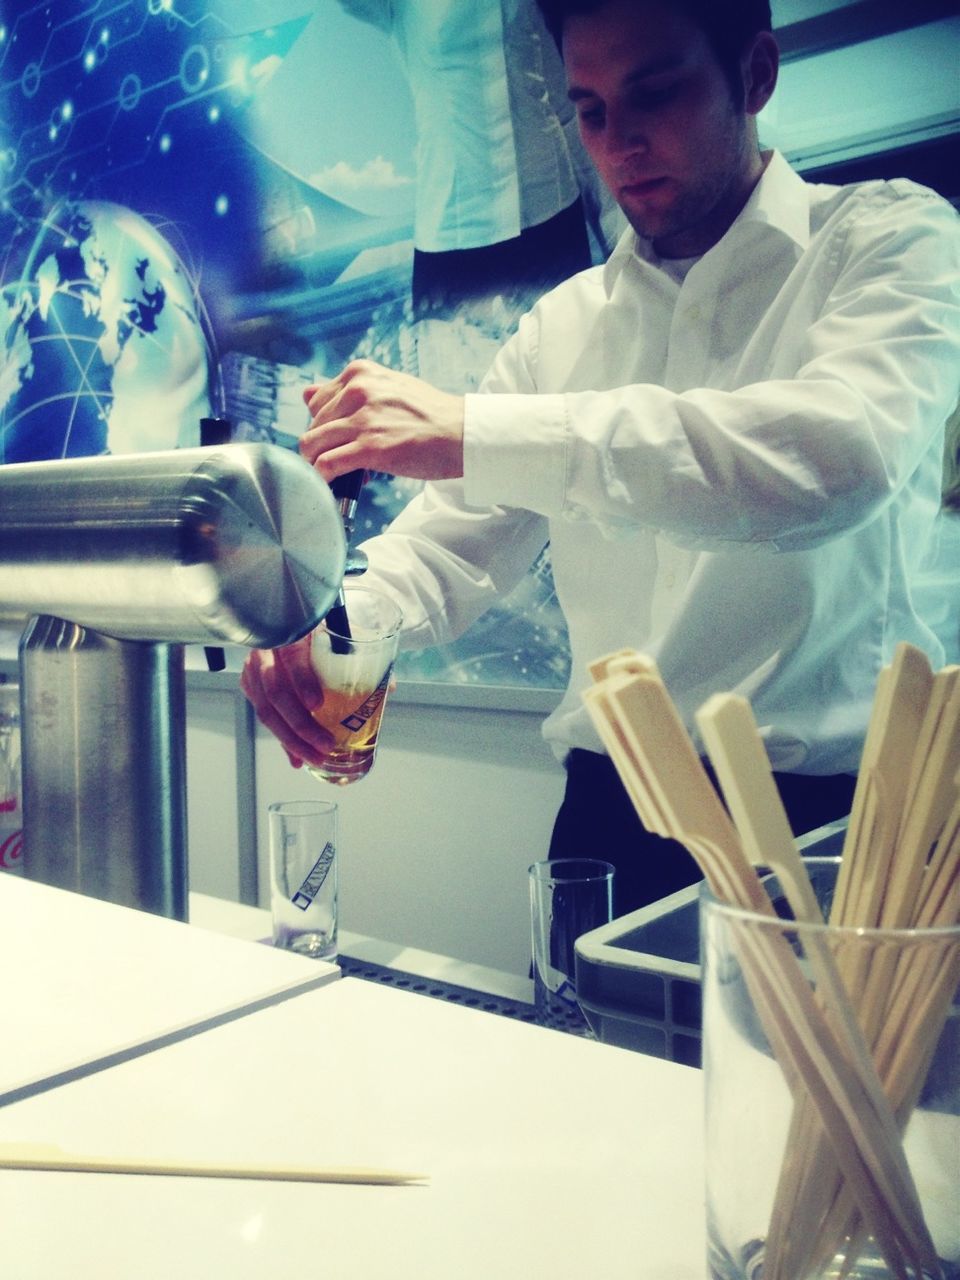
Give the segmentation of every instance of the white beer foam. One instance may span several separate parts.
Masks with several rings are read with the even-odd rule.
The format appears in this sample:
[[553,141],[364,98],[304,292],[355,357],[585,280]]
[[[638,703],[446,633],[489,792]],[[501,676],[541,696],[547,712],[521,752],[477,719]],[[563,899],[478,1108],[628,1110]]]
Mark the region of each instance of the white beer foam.
[[[324,686],[347,693],[354,689],[370,694],[380,683],[390,662],[389,646],[363,647],[348,653],[339,653],[331,650],[329,637],[322,630],[316,636],[311,647],[312,666]],[[354,629],[354,639],[364,640],[362,629]]]

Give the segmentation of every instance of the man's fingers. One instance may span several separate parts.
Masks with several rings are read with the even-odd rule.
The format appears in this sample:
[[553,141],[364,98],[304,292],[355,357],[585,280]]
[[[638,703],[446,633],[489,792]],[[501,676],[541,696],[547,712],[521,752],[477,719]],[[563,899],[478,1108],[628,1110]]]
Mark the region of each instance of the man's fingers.
[[323,699],[322,689],[313,666],[311,655],[312,641],[312,633],[291,644],[271,651],[274,662],[278,670],[278,678],[282,674],[308,710],[321,703]]
[[308,385],[303,392],[303,399],[310,413],[314,416],[328,405],[330,401],[338,396],[342,389],[339,379],[334,378],[323,382]]
[[[302,761],[311,764],[321,764],[332,743],[332,738],[314,720],[297,687],[291,680],[287,665],[279,651],[254,651],[248,656],[241,674],[241,688],[251,703],[260,722],[277,737],[292,763]],[[297,670],[298,658],[285,655],[293,668]],[[321,695],[309,704],[316,705],[323,699]]]
[[338,477],[356,470],[374,469],[369,466],[368,457],[359,442],[354,441],[342,446],[331,449],[320,433],[309,433],[300,439],[299,449],[301,456],[329,483]]
[[334,380],[308,388],[305,397],[313,418],[300,440],[300,453],[328,481],[352,470],[371,470],[423,480],[451,479],[463,475],[464,398],[440,390],[419,378],[367,361],[353,361]]

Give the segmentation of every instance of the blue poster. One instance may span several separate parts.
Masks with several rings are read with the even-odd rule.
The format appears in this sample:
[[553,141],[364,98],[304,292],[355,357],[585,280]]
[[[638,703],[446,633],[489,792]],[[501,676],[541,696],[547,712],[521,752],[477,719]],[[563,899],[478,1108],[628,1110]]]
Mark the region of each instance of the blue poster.
[[[591,252],[599,252],[604,229],[578,168],[523,191],[503,157],[524,175],[546,172],[543,123],[523,134],[510,78],[531,80],[531,64],[512,69],[518,50],[535,59],[538,76],[556,75],[555,52],[532,26],[534,5],[485,3],[464,7],[345,0],[58,0],[0,2],[0,412],[0,462],[181,447],[198,443],[202,416],[228,417],[236,440],[265,440],[292,447],[307,424],[302,388],[362,355],[428,378],[453,391],[471,391],[533,297],[529,287],[496,287],[446,304],[416,299],[415,271],[468,270],[474,243],[508,238],[565,183],[587,201]],[[457,683],[563,688],[569,659],[546,550],[521,586],[454,646],[402,657],[400,676]],[[372,475],[364,491],[357,524],[360,537],[380,531],[418,489],[416,482]],[[470,170],[453,165],[453,130],[471,149]],[[569,121],[556,120],[552,148],[567,146]],[[473,80],[448,85],[451,67],[472,68]],[[449,107],[438,121],[435,106],[440,94]]]

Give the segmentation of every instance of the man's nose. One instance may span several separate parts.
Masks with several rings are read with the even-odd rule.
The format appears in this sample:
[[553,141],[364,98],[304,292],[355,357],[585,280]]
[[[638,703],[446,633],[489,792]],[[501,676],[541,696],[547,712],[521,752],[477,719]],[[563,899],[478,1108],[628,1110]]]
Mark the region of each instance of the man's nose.
[[615,158],[646,151],[648,147],[646,132],[634,112],[608,109],[604,141],[608,154]]

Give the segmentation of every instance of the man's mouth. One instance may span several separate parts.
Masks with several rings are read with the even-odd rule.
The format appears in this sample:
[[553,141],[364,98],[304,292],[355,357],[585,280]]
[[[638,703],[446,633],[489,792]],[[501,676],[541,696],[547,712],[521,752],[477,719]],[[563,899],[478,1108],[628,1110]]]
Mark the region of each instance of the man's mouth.
[[622,184],[619,193],[621,197],[633,198],[646,197],[661,189],[669,181],[665,176],[661,177],[630,181]]

